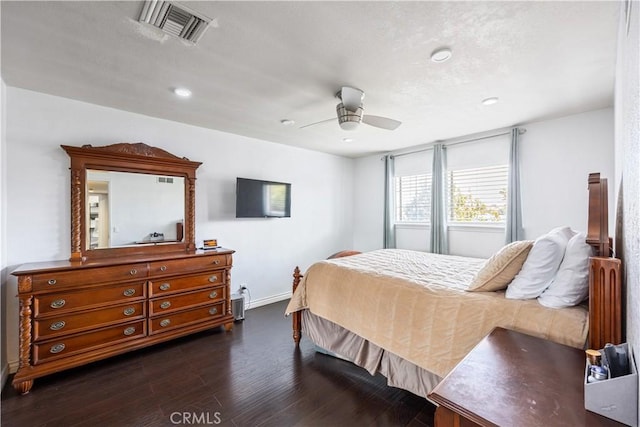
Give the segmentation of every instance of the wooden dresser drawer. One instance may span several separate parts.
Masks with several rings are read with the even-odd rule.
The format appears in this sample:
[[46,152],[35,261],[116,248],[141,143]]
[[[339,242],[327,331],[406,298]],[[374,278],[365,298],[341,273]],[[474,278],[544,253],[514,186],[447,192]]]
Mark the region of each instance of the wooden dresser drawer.
[[131,340],[146,336],[146,321],[142,320],[137,322],[120,325],[93,332],[55,339],[40,343],[33,343],[34,365],[47,361],[65,357],[75,354],[113,345],[123,341]]
[[207,255],[197,256],[190,258],[166,260],[167,261],[156,261],[150,263],[150,276],[154,276],[178,274],[183,274],[190,271],[209,270],[231,266],[231,255],[227,254],[221,254],[219,255]]
[[205,290],[158,298],[151,300],[149,306],[149,316],[159,315],[176,311],[194,306],[210,304],[214,302],[221,301],[226,299],[225,290],[224,286],[214,288],[210,288]]
[[147,263],[141,263],[139,264],[132,264],[104,267],[78,269],[71,271],[53,271],[49,273],[41,274],[36,274],[32,276],[32,285],[34,291],[49,291],[67,287],[71,287],[81,285],[122,282],[126,280],[140,278],[146,278],[147,274]]
[[153,318],[149,320],[149,335],[153,334],[160,333],[182,327],[188,325],[215,319],[225,314],[225,301],[221,301],[217,303],[209,306],[190,310]]
[[143,299],[146,297],[146,284],[141,282],[117,286],[107,286],[95,288],[75,292],[48,294],[34,297],[34,316],[63,313],[84,309],[94,308]]
[[175,278],[159,279],[150,282],[150,297],[154,297],[192,290],[203,287],[210,287],[219,284],[225,284],[226,273],[222,270],[204,274]]
[[94,329],[112,324],[144,318],[146,315],[145,306],[145,302],[140,301],[134,303],[123,305],[110,307],[105,309],[86,311],[75,314],[71,313],[64,315],[52,317],[34,321],[34,340],[39,341],[50,338]]

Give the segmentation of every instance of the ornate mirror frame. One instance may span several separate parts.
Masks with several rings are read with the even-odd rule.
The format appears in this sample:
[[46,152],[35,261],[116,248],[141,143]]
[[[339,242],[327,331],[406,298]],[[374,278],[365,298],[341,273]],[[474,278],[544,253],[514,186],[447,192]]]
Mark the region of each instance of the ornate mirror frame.
[[[71,252],[70,261],[83,261],[121,256],[160,254],[180,251],[189,252],[195,251],[195,190],[196,170],[202,163],[178,157],[164,150],[141,143],[118,143],[109,146],[95,147],[88,145],[77,147],[61,145],[70,157],[71,163]],[[87,250],[86,207],[86,178],[88,169],[97,170],[140,173],[184,177],[185,187],[184,237],[183,242],[141,245]]]

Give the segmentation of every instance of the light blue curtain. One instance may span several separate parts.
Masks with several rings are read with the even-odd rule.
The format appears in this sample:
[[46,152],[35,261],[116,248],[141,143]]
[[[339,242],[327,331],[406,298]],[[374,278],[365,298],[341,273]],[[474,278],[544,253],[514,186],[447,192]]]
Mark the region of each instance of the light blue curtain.
[[395,248],[396,244],[394,222],[394,159],[392,155],[387,155],[384,157],[385,173],[384,210],[384,223],[383,246],[385,248]]
[[511,130],[511,139],[509,168],[507,198],[506,227],[506,233],[505,240],[507,244],[514,241],[523,240],[524,236],[524,232],[522,224],[522,214],[520,184],[519,151],[519,137],[520,131],[517,127]]
[[448,242],[446,206],[447,183],[446,176],[446,147],[442,144],[435,144],[433,148],[432,187],[431,214],[431,235],[430,239],[431,247],[431,252],[441,254],[448,254]]

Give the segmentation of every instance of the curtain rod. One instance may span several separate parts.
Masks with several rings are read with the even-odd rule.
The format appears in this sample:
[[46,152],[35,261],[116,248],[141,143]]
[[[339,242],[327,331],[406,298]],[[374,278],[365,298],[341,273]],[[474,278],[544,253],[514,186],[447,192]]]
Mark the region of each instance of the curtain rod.
[[[507,132],[505,132],[494,134],[458,141],[447,143],[443,141],[443,145],[447,146],[451,146],[487,139],[500,136],[509,135],[511,134],[511,130]],[[392,158],[399,157],[407,155],[414,154],[426,151],[433,150],[433,146],[431,146],[426,148],[409,152],[402,153],[394,155],[391,155]],[[520,128],[519,131],[519,135],[526,133],[526,129]]]

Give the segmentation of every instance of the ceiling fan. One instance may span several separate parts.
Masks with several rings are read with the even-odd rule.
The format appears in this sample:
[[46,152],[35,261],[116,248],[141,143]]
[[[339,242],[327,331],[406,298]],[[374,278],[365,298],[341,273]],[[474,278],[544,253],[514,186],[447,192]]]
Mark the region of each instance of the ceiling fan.
[[[396,120],[380,116],[364,115],[363,103],[364,93],[362,90],[345,86],[334,96],[342,101],[336,107],[337,116],[340,127],[344,130],[355,130],[361,122],[376,127],[389,130],[394,130],[400,126],[401,122]],[[325,120],[309,124],[301,127],[300,129],[335,120],[335,118]]]

